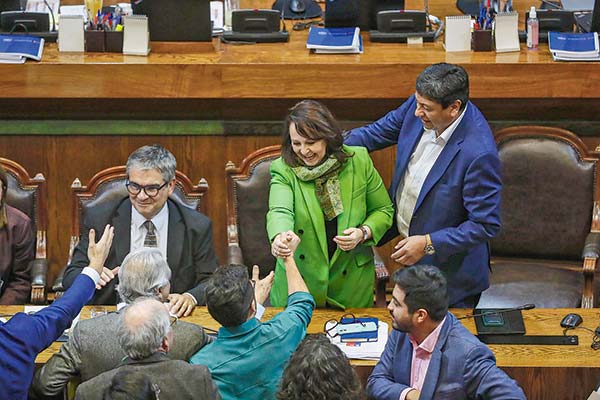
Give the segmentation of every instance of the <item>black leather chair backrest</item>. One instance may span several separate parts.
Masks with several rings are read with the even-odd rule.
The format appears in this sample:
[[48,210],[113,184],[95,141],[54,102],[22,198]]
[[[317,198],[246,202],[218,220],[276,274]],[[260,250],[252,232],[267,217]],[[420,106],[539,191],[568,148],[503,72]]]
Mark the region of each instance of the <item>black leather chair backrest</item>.
[[573,260],[581,259],[581,253],[586,236],[590,231],[595,189],[594,184],[595,162],[583,159],[575,147],[567,141],[549,136],[536,137],[524,135],[517,137],[510,137],[500,143],[498,147],[501,161],[503,186],[501,207],[502,227],[500,234],[491,242],[493,256],[504,256],[530,258]]
[[30,217],[33,224],[33,232],[36,232],[38,224],[37,217],[38,197],[38,193],[36,188],[24,188],[20,183],[17,178],[13,175],[11,171],[7,171],[7,176],[8,186],[6,198],[7,204],[18,209]]
[[257,263],[260,267],[262,277],[275,269],[276,259],[271,255],[269,241],[266,230],[266,215],[268,211],[270,175],[269,169],[271,163],[278,155],[272,158],[263,160],[255,165],[248,179],[236,179],[234,185],[237,210],[239,243],[243,253],[244,261],[249,267]]

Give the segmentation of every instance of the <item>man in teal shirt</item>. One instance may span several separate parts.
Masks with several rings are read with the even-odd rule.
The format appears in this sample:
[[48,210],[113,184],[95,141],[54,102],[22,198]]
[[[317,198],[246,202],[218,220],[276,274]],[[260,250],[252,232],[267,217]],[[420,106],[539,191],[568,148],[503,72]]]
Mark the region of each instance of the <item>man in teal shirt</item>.
[[[207,365],[217,385],[223,400],[252,399],[263,400],[274,399],[285,366],[291,355],[305,336],[307,327],[311,319],[315,302],[298,270],[292,254],[284,259],[288,286],[288,300],[286,309],[267,322],[261,323],[255,316],[257,307],[252,283],[245,266],[233,265],[217,269],[208,282],[206,288],[206,302],[210,315],[222,325],[215,341],[202,349],[191,358],[190,363]],[[289,248],[295,249],[300,240],[293,231],[286,232]]]

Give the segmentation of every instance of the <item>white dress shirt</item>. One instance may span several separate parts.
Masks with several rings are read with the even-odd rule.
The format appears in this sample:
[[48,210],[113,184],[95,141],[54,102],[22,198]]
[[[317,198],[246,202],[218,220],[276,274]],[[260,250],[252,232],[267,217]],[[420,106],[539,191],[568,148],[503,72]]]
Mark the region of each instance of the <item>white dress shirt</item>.
[[467,108],[466,106],[458,118],[451,124],[438,136],[434,129],[425,129],[420,140],[411,156],[403,178],[398,187],[396,194],[396,204],[397,208],[396,219],[397,227],[400,234],[404,237],[408,237],[410,224],[417,201],[424,182],[436,161],[459,123],[462,119]]
[[[155,227],[155,231],[157,239],[157,247],[165,259],[167,261],[167,250],[168,228],[169,212],[167,202],[163,207],[151,220]],[[131,244],[130,247],[130,252],[144,247],[144,241],[147,231],[143,224],[147,219],[143,216],[132,206],[132,213],[130,233]]]

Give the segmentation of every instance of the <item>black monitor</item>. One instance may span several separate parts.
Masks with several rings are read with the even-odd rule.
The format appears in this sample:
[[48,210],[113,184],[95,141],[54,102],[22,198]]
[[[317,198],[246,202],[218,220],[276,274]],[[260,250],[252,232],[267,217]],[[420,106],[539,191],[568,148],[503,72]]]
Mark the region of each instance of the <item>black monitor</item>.
[[210,18],[210,11],[209,0],[131,0],[132,8],[134,14],[139,14],[148,16],[148,24],[150,35],[150,40],[155,41],[212,41],[212,26]]
[[377,16],[378,12],[392,10],[405,10],[405,0],[362,0],[361,2],[364,8],[361,13],[363,23],[361,23],[361,29],[370,30],[377,30]]
[[26,4],[26,0],[0,0],[0,12],[7,11],[21,11],[25,9]]
[[576,11],[573,13],[577,26],[578,30],[582,32],[600,32],[600,0],[595,0],[592,11]]

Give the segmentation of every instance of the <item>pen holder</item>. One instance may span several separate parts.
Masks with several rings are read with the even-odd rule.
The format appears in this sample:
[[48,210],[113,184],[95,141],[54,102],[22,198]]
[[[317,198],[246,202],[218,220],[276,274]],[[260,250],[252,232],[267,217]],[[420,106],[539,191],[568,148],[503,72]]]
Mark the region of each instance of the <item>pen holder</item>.
[[472,50],[476,52],[481,51],[492,51],[492,30],[486,29],[488,30],[474,30],[472,33],[471,44]]
[[106,39],[105,47],[107,52],[113,52],[122,53],[123,49],[123,31],[105,31],[105,41]]
[[105,52],[105,32],[102,30],[84,30],[85,48],[85,52]]

